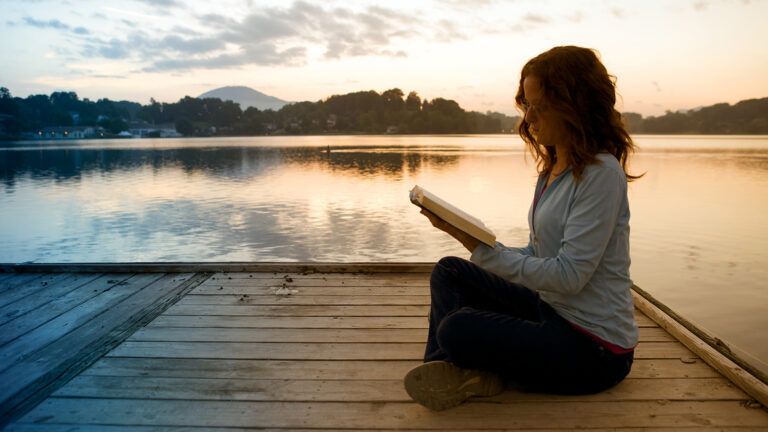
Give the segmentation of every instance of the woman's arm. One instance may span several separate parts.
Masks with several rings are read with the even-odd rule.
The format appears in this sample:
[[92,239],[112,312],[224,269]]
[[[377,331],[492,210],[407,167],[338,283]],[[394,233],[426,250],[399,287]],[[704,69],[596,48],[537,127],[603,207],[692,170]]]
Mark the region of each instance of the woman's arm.
[[599,264],[608,243],[616,228],[622,208],[626,203],[626,182],[622,172],[604,166],[595,166],[587,176],[587,172],[577,187],[564,224],[563,238],[551,249],[558,249],[558,254],[553,257],[527,256],[515,251],[498,247],[492,248],[482,244],[474,250],[471,260],[482,267],[510,281],[519,283],[535,290],[559,292],[569,294],[577,293],[585,286]]

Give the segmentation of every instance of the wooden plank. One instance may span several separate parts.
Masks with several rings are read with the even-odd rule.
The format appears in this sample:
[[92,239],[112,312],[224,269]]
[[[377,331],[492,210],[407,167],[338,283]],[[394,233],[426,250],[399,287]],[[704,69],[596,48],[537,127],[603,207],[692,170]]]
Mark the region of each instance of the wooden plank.
[[[378,286],[362,287],[353,286],[333,287],[312,287],[288,288],[298,292],[294,295],[312,296],[316,295],[329,296],[335,295],[346,296],[386,296],[409,295],[429,295],[429,287],[416,287],[412,286],[406,287],[382,287]],[[196,295],[274,295],[279,288],[266,286],[235,286],[207,283],[197,288],[189,294]]]
[[[104,357],[88,369],[82,375],[119,376],[144,376],[190,378],[231,378],[258,379],[325,379],[344,380],[365,379],[369,380],[384,379],[402,379],[407,371],[421,363],[421,359],[408,360],[368,361],[347,360],[343,361],[325,360],[267,360],[152,358],[130,357]],[[722,376],[700,360],[682,362],[678,359],[637,359],[633,364],[629,377],[636,379],[675,378],[714,378]]]
[[28,357],[34,352],[59,339],[73,330],[89,322],[106,310],[122,301],[159,278],[157,274],[133,275],[122,283],[113,283],[110,288],[100,293],[88,301],[77,306],[14,340],[3,346],[0,350],[0,371],[4,371],[16,363]]
[[376,279],[359,279],[337,278],[332,279],[320,277],[322,278],[297,278],[290,282],[280,279],[211,279],[204,285],[213,286],[225,286],[238,287],[242,286],[263,287],[283,287],[283,286],[300,288],[303,287],[340,287],[344,286],[361,287],[423,287],[428,293],[429,287],[429,283],[427,279],[410,279],[390,278],[380,277]]
[[[424,343],[266,343],[258,342],[156,342],[126,341],[108,354],[109,356],[126,357],[182,358],[258,359],[271,360],[277,359],[294,360],[310,359],[325,360],[419,360],[423,358]],[[695,359],[694,355],[679,343],[650,342],[639,344],[635,352],[635,358],[656,359]]]
[[[335,402],[363,402],[367,401],[390,402],[410,402],[411,399],[405,391],[402,379],[386,380],[299,380],[293,379],[279,380],[234,378],[229,379],[86,376],[78,376],[52,395],[55,397],[118,398],[198,400],[273,401],[307,402],[312,401]],[[598,394],[570,396],[518,392],[511,390],[485,400],[489,402],[510,403],[522,401],[537,401],[543,403],[570,401],[608,401],[677,400],[698,401],[721,400],[748,400],[748,396],[724,378],[704,379],[627,379],[618,385]]]
[[0,281],[0,295],[7,290],[15,287],[21,285],[34,281],[36,279],[40,278],[45,274],[41,273],[11,273],[8,277]]
[[69,274],[64,278],[57,282],[49,283],[47,287],[7,305],[0,307],[0,325],[4,324],[28,312],[36,309],[52,301],[61,297],[71,291],[97,278],[100,274]]
[[206,262],[185,262],[183,263],[55,263],[41,264],[35,263],[13,264],[0,264],[0,268],[7,272],[28,273],[32,272],[45,273],[71,273],[78,272],[95,273],[99,272],[120,273],[126,272],[149,273],[170,273],[203,272],[207,273],[222,272],[250,272],[305,273],[430,273],[435,263],[377,263],[373,262],[353,263],[323,262],[297,262],[293,263],[277,262],[273,263],[265,262],[228,262],[224,263]]
[[32,278],[22,282],[22,276],[18,276],[20,282],[15,284],[0,292],[0,306],[8,305],[34,293],[45,289],[50,286],[69,276],[65,274],[46,274],[41,276]]
[[617,427],[692,427],[703,426],[726,427],[768,427],[768,415],[763,410],[746,408],[738,401],[671,401],[664,403],[652,401],[602,402],[563,402],[551,404],[542,404],[538,402],[518,402],[510,404],[471,402],[437,414],[413,403],[390,403],[370,402],[350,403],[326,402],[181,401],[163,400],[48,398],[22,420],[26,423],[76,423],[118,425],[182,426],[192,424],[202,427],[222,427],[325,428],[332,429],[355,428],[399,428],[452,430],[478,426],[479,422],[487,429],[562,428]]
[[350,306],[316,306],[312,305],[294,306],[258,306],[240,305],[236,306],[214,305],[182,305],[176,304],[167,311],[166,315],[206,316],[210,315],[227,316],[247,316],[251,317],[272,316],[308,317],[313,316],[353,316],[366,317],[379,316],[384,317],[413,316],[426,317],[429,309],[427,306],[380,306],[376,305]]
[[129,341],[180,342],[322,342],[344,343],[363,342],[425,342],[427,335],[426,329],[260,329],[256,332],[252,329],[234,328],[198,328],[194,329],[182,328],[147,327],[138,331],[128,339]]
[[185,358],[235,359],[279,359],[298,360],[307,359],[330,360],[420,360],[424,353],[424,343],[346,343],[342,344],[324,343],[244,343],[212,342],[176,342],[172,344],[164,342],[139,342],[127,341],[106,355],[124,357]]
[[[146,327],[131,335],[130,341],[207,342],[332,342],[336,343],[365,342],[425,342],[427,335],[427,328],[419,329],[272,329],[262,329],[255,331],[249,328],[198,328],[194,329],[174,327]],[[657,328],[641,328],[641,339],[645,342],[675,342],[669,335]]]
[[135,377],[142,376],[188,378],[212,378],[275,379],[323,379],[346,380],[365,379],[369,380],[392,379],[402,379],[409,370],[422,363],[421,360],[379,360],[375,361],[359,360],[336,361],[330,360],[254,360],[232,359],[207,359],[118,357],[108,356],[100,359],[91,367],[83,372],[82,376],[114,376]]
[[430,306],[430,296],[426,295],[347,296],[333,295],[309,295],[298,293],[290,295],[256,295],[252,296],[247,294],[241,295],[188,295],[176,304],[181,305],[224,305],[228,306],[241,305],[325,305],[332,306],[347,305],[375,305],[379,306],[408,305]]
[[[159,427],[155,426],[135,426],[92,425],[52,424],[43,424],[17,423],[9,426],[5,430],[9,432],[58,432],[63,431],[74,432],[187,432],[199,430],[209,432],[252,432],[256,429],[260,432],[286,432],[286,429],[262,428],[255,429],[251,428],[234,428],[228,427],[224,428],[208,427],[180,426],[176,427],[170,426]],[[697,426],[689,427],[677,426],[670,428],[661,427],[645,428],[579,428],[578,431],[589,432],[632,432],[678,432],[682,431],[701,432],[724,432],[723,427],[705,427]],[[759,427],[739,427],[731,429],[740,432],[765,432],[765,428]],[[426,429],[385,429],[377,428],[377,432],[422,432]],[[535,432],[561,432],[565,429],[536,428]],[[306,429],[291,428],[290,432],[319,432],[316,428]],[[462,432],[476,432],[486,431],[490,429],[462,428]],[[370,432],[371,429],[350,429],[345,428],[344,432]],[[508,428],[504,430],[514,430]]]
[[[209,432],[252,432],[256,429],[260,432],[286,432],[286,429],[264,428],[233,428],[229,427],[223,428],[209,427],[199,428],[192,426],[166,426],[162,427],[152,426],[79,425],[63,424],[25,424],[11,424],[6,431],[11,432],[49,432],[53,431],[80,432],[187,432],[199,430]],[[591,432],[642,432],[724,432],[723,427],[686,427],[679,426],[670,428],[661,427],[645,428],[579,428],[578,431]],[[766,432],[763,427],[739,427],[731,429],[737,432]],[[377,428],[377,432],[422,432],[426,429],[387,429]],[[314,428],[289,428],[290,432],[319,432]],[[565,429],[537,428],[535,432],[561,432]],[[480,429],[474,428],[461,428],[462,432],[484,432],[490,429]],[[372,429],[352,429],[344,428],[344,432],[370,432]],[[507,428],[503,430],[533,430],[531,429],[514,429]]]
[[203,281],[208,275],[173,275],[147,274],[138,276],[134,280],[146,279],[145,287],[129,297],[105,310],[90,325],[82,325],[41,349],[22,362],[17,363],[0,374],[0,382],[5,383],[0,389],[0,424],[34,406],[62,384],[78,374],[106,352],[123,341],[139,327],[153,319],[196,284]]
[[426,272],[422,273],[397,273],[393,272],[381,273],[335,273],[331,272],[313,273],[304,274],[295,272],[219,272],[212,274],[211,280],[266,279],[283,280],[288,278],[293,279],[335,279],[354,280],[369,279],[373,280],[390,279],[397,279],[429,281],[430,273]]
[[[276,316],[269,317],[261,316],[254,317],[250,316],[205,316],[171,315],[164,314],[151,323],[150,326],[165,327],[204,327],[245,328],[427,328],[428,324],[426,316],[408,317],[348,316],[319,317],[297,316],[292,317]],[[657,325],[646,318],[638,318],[638,325],[642,327],[657,327]]]
[[428,324],[426,317],[346,317],[342,316],[326,317],[291,317],[287,316],[275,317],[220,316],[178,316],[163,314],[147,326],[154,327],[210,327],[233,328],[427,328]]
[[0,326],[0,346],[4,345],[50,321],[95,297],[109,290],[114,286],[125,282],[132,274],[106,274],[51,301],[45,307],[17,317],[10,321]]
[[663,328],[709,364],[762,404],[768,407],[768,384],[761,381],[721,354],[684,327],[643,297],[633,291],[634,303]]

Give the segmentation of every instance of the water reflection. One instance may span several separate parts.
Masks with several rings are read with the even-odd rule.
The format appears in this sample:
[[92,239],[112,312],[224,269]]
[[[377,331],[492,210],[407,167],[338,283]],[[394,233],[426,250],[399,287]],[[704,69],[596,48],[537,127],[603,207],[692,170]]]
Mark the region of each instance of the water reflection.
[[98,149],[0,150],[0,172],[6,191],[12,190],[19,176],[35,180],[80,181],[82,176],[95,173],[108,174],[117,171],[132,171],[150,168],[156,171],[177,167],[187,174],[203,174],[230,180],[252,179],[286,164],[323,164],[341,175],[359,176],[378,175],[389,177],[401,176],[404,171],[417,172],[426,165],[436,169],[447,169],[456,164],[460,156],[456,153],[425,153],[388,149],[375,150],[348,148],[297,148],[226,147],[222,148],[132,149]]

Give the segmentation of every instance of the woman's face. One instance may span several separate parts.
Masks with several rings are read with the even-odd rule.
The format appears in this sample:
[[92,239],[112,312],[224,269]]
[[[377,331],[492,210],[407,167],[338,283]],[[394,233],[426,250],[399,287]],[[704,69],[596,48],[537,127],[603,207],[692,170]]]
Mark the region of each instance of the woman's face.
[[536,139],[539,144],[550,146],[556,145],[557,141],[555,136],[556,132],[556,120],[551,114],[547,107],[543,97],[543,92],[540,80],[535,76],[530,76],[524,77],[523,86],[524,97],[526,102],[524,106],[524,119],[529,124],[529,129]]

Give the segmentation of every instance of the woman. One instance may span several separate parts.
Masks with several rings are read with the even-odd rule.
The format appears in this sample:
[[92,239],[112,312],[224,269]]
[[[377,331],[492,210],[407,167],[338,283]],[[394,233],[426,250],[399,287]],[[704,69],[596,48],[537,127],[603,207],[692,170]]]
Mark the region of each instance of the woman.
[[629,373],[638,336],[631,294],[627,182],[638,178],[627,173],[627,159],[634,146],[615,108],[615,84],[593,50],[571,46],[555,47],[530,60],[522,69],[516,102],[525,114],[518,131],[538,163],[539,176],[529,214],[530,240],[526,247],[487,246],[424,210],[433,225],[459,240],[471,253],[470,261],[450,256],[439,260],[431,275],[431,305],[425,363],[411,370],[405,377],[405,388],[414,400],[436,411],[460,404],[470,396],[488,396],[499,393],[509,382],[526,391],[568,394],[595,393],[616,385]]

